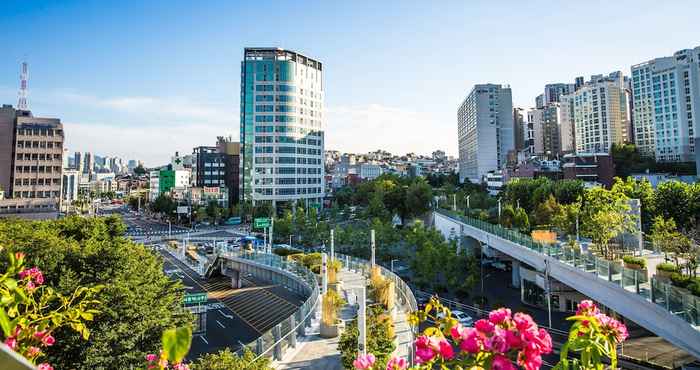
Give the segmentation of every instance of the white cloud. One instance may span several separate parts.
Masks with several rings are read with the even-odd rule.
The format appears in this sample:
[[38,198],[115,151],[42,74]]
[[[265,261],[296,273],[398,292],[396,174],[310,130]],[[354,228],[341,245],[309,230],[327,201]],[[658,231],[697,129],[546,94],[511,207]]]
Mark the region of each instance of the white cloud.
[[451,122],[439,122],[437,117],[424,112],[385,106],[378,104],[371,104],[364,106],[347,106],[327,107],[326,112],[326,149],[334,149],[350,152],[364,152],[382,149],[397,154],[403,154],[408,152],[421,153],[430,153],[437,149],[446,150],[450,153],[456,153],[457,140],[456,135],[456,125]]

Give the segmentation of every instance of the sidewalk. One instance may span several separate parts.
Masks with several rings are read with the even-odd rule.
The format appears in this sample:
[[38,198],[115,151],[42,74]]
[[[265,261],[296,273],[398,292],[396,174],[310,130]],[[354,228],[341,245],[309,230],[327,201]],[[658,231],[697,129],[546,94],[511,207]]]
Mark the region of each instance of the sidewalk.
[[[338,349],[338,344],[340,337],[326,339],[319,336],[320,317],[315,317],[310,328],[307,328],[306,332],[307,336],[299,340],[297,348],[288,351],[280,362],[272,364],[275,369],[283,369],[342,370],[341,358]],[[343,283],[343,291],[342,295],[346,299],[347,303],[341,310],[339,317],[343,322],[356,318],[356,299],[353,290],[361,287],[364,283],[364,278],[360,273],[349,271],[344,269],[340,271],[340,279]],[[316,316],[320,316],[317,311]]]

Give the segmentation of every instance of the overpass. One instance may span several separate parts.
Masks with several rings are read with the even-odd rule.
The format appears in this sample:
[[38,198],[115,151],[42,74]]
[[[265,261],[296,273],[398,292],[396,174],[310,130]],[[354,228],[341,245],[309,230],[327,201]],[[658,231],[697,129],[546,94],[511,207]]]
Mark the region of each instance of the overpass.
[[659,281],[654,276],[650,280],[637,270],[628,269],[617,263],[598,258],[589,252],[584,252],[564,246],[546,245],[535,242],[527,235],[479,220],[461,216],[449,211],[438,210],[433,212],[433,221],[436,228],[447,238],[458,235],[470,237],[489,247],[530,266],[539,271],[547,269],[550,276],[611,309],[696,357],[700,359],[700,299]]

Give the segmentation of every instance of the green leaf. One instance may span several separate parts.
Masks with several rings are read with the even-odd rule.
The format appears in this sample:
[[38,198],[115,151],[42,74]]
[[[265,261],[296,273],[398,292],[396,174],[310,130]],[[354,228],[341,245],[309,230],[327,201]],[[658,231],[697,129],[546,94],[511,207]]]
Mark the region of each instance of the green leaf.
[[3,307],[0,307],[0,326],[2,329],[5,337],[6,337],[10,336],[12,332],[12,328],[9,317],[7,315]]
[[168,360],[174,363],[179,363],[189,351],[192,337],[192,332],[190,327],[183,327],[175,329],[169,329],[164,332],[162,339],[164,352]]
[[84,320],[91,321],[93,320],[93,314],[88,312],[81,312],[80,315]]
[[16,280],[12,278],[8,278],[2,283],[11,291],[17,288],[17,282]]

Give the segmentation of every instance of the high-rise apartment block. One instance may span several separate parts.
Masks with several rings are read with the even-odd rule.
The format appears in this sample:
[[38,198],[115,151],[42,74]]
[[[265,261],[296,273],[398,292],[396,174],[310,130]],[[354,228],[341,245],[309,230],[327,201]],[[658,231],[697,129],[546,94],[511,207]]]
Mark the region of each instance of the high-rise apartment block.
[[557,103],[561,102],[561,96],[572,94],[575,90],[575,84],[565,83],[553,83],[551,84],[546,84],[544,89],[543,104],[545,106],[551,103]]
[[324,91],[323,66],[321,62],[293,51],[276,48],[245,48],[241,68],[240,139],[243,147],[240,181],[242,199],[253,203],[266,202],[275,206],[280,202],[300,201],[312,205],[320,205],[324,194],[324,128],[323,121]]
[[63,127],[59,119],[34,117],[29,110],[16,110],[11,106],[5,105],[0,108],[0,188],[4,193],[4,199],[0,203],[0,214],[42,214],[51,213],[50,218],[58,211],[61,194],[64,134]]
[[613,144],[621,144],[628,141],[629,116],[627,111],[628,103],[628,98],[625,86],[625,78],[621,72],[613,72],[607,76],[599,75],[594,76],[573,94],[573,106],[575,129],[576,153],[609,152]]
[[632,79],[633,118],[636,144],[642,154],[655,157],[659,162],[687,162],[695,160],[695,142],[698,138],[700,107],[700,46],[693,49],[687,49],[676,52],[673,56],[657,58],[631,67]]
[[560,97],[559,118],[560,136],[561,148],[561,152],[565,154],[575,152],[575,133],[574,110],[573,111],[574,103],[573,95],[564,95]]
[[493,84],[481,84],[475,86],[460,106],[457,113],[459,158],[459,173],[460,181],[468,180],[480,183],[488,172],[502,169],[506,164],[509,152],[515,149],[512,95],[510,87]]

